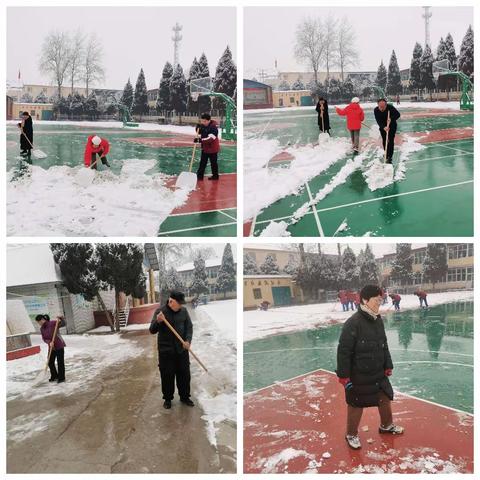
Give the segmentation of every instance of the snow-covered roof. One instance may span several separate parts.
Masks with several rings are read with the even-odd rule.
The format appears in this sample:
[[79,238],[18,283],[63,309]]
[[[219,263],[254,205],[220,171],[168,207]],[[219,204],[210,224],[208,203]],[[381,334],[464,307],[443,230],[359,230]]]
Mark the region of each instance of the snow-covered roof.
[[256,244],[254,245],[244,245],[244,251],[253,250],[261,250],[282,251],[286,253],[294,254],[298,254],[299,256],[299,252],[294,250],[289,249],[283,245],[267,244]]
[[244,280],[245,279],[256,279],[275,278],[292,278],[292,275],[284,274],[258,274],[256,275],[243,275]]
[[10,246],[7,250],[7,287],[35,284],[50,283],[63,281],[58,267],[55,263],[48,244],[32,245],[20,245]]
[[[216,267],[221,265],[222,259],[221,257],[216,257],[214,258],[205,260],[205,264],[206,268]],[[189,262],[183,265],[182,265],[176,269],[178,273],[179,272],[193,271],[194,270],[194,266],[193,262]]]

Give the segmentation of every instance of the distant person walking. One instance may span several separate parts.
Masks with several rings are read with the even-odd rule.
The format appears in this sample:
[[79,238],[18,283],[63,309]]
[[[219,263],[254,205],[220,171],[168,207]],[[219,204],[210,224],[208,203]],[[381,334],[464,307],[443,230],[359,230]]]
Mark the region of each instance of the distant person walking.
[[[43,340],[49,347],[49,363],[50,377],[49,382],[54,382],[61,383],[65,382],[65,374],[64,349],[66,345],[58,330],[66,324],[62,316],[57,317],[55,320],[51,321],[49,315],[43,314],[38,314],[35,319],[38,323],[40,327],[40,332]],[[56,360],[58,369],[57,369],[55,365]]]
[[427,294],[425,291],[421,290],[417,290],[413,293],[419,298],[420,303],[420,307],[423,307],[423,303],[426,309],[427,308],[428,308],[427,298]]
[[364,112],[360,105],[359,106],[360,101],[358,97],[353,97],[351,102],[346,108],[342,109],[336,107],[336,113],[341,116],[347,116],[347,128],[350,132],[351,139],[353,152],[355,155],[359,153],[359,144],[361,125],[365,117]]
[[343,326],[337,350],[337,367],[336,371],[339,383],[344,386],[347,406],[347,419],[346,440],[351,449],[360,449],[361,445],[358,430],[364,408],[374,406],[378,408],[380,416],[379,434],[403,434],[404,428],[394,424],[392,415],[391,402],[395,396],[388,377],[392,375],[393,365],[385,332],[383,321],[378,311],[383,300],[382,290],[376,285],[366,285],[360,292],[361,303],[357,311],[347,320]]
[[327,100],[322,97],[320,97],[318,101],[316,106],[316,110],[318,114],[318,124],[320,132],[324,133],[328,133],[330,136],[330,124],[328,108],[328,104]]

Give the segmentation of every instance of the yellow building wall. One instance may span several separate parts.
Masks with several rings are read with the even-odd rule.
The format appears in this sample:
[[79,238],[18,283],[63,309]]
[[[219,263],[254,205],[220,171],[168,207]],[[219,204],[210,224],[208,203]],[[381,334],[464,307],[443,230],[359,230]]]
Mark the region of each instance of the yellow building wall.
[[[244,294],[244,309],[248,309],[257,308],[262,301],[266,300],[272,305],[274,304],[272,291],[272,287],[283,286],[290,288],[291,297],[294,297],[294,293],[291,278],[268,276],[270,277],[244,278]],[[259,300],[254,298],[254,289],[260,288],[262,297]]]
[[273,107],[284,107],[301,106],[301,97],[306,96],[311,94],[310,91],[304,90],[295,90],[291,91],[273,91]]
[[24,103],[18,103],[14,102],[12,110],[13,119],[19,119],[22,112],[28,111],[34,120],[40,120],[42,115],[41,112],[45,110],[48,111],[53,111],[53,104],[46,104]]

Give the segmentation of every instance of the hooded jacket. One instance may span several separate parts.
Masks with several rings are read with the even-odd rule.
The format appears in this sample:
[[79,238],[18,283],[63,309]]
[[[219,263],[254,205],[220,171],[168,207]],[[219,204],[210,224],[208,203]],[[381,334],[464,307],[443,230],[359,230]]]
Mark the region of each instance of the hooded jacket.
[[92,153],[100,154],[100,157],[104,157],[108,154],[110,147],[109,142],[105,139],[101,137],[101,144],[97,147],[93,145],[92,140],[95,135],[92,135],[88,137],[87,143],[85,149],[84,158],[84,162],[85,166],[90,167]]
[[349,131],[356,130],[361,130],[361,124],[364,119],[364,112],[358,103],[350,103],[345,109],[341,109],[336,106],[336,111],[338,115],[347,117],[347,127]]

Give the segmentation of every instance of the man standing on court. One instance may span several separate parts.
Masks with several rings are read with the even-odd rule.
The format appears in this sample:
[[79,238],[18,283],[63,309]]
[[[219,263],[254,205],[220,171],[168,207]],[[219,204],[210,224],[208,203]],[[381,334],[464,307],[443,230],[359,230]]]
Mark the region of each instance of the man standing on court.
[[386,140],[388,134],[388,142],[386,154],[386,163],[391,164],[393,156],[395,135],[397,130],[397,120],[400,118],[400,114],[394,106],[387,103],[386,99],[382,98],[377,101],[377,106],[374,110],[374,116],[379,128],[382,139],[382,144],[385,151]]
[[347,406],[347,422],[346,441],[353,450],[361,448],[358,430],[364,408],[374,406],[378,408],[380,416],[379,434],[403,434],[404,428],[393,424],[391,402],[395,396],[388,377],[392,375],[393,365],[385,332],[383,321],[379,313],[379,308],[383,301],[383,293],[380,287],[376,285],[366,285],[360,292],[360,305],[357,311],[347,320],[343,326],[337,350],[337,367],[336,371],[339,383],[344,386]]
[[202,150],[200,164],[197,173],[197,180],[203,180],[204,174],[209,159],[210,161],[212,176],[208,178],[215,181],[219,179],[218,164],[218,153],[220,149],[220,144],[218,136],[218,127],[216,122],[211,119],[211,115],[208,113],[202,113],[200,123],[198,126],[198,131],[200,136],[195,138],[194,143],[201,143],[201,148]]
[[358,97],[354,97],[349,105],[345,109],[341,109],[336,106],[336,111],[338,115],[347,117],[347,128],[350,132],[352,144],[353,152],[355,155],[359,153],[359,141],[360,135],[361,125],[364,119],[364,112],[360,105],[359,106],[360,101]]
[[[190,369],[189,350],[193,334],[193,326],[187,309],[183,306],[185,302],[185,295],[179,291],[171,291],[166,304],[155,311],[149,328],[150,334],[157,334],[157,342],[160,376],[165,409],[170,409],[174,394],[176,381],[180,402],[193,408],[194,404],[190,398]],[[183,345],[167,326],[165,320],[172,326],[184,341]]]

